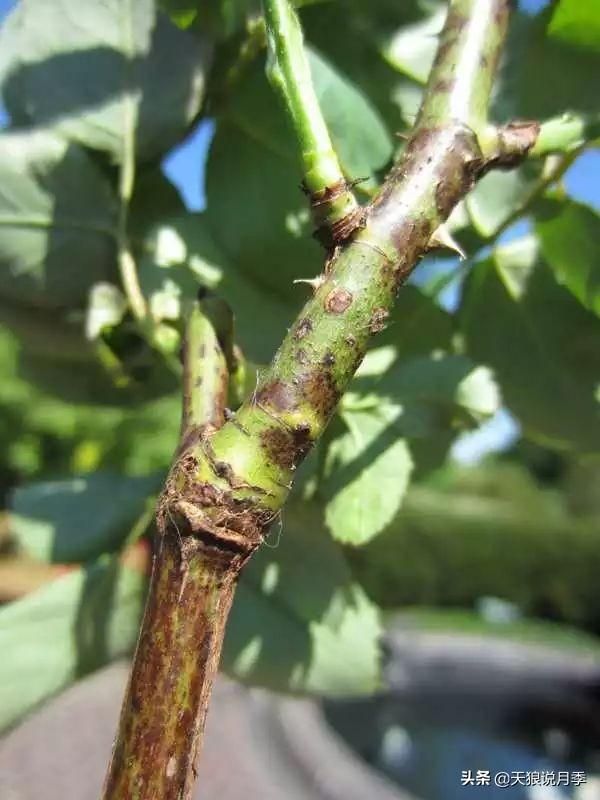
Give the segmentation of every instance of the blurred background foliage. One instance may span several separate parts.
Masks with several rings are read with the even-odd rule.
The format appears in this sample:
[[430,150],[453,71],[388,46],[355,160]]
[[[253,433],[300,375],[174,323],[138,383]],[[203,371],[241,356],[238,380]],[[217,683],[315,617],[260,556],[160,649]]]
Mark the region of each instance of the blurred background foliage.
[[[201,284],[217,290],[235,311],[238,343],[246,358],[249,391],[307,294],[294,280],[318,275],[323,260],[301,191],[294,139],[264,75],[264,32],[256,6],[248,0],[154,0],[38,3],[18,0],[0,28],[0,71],[7,123],[0,137],[0,409],[0,487],[3,503],[0,567],[0,724],[6,727],[75,679],[133,648],[148,572],[153,504],[174,450],[179,428],[179,351],[186,304]],[[381,613],[407,605],[472,610],[489,594],[512,602],[521,614],[600,634],[599,388],[600,236],[597,164],[592,141],[572,152],[485,177],[453,214],[449,225],[469,257],[463,262],[438,254],[425,260],[402,293],[387,329],[378,335],[323,440],[303,468],[294,497],[241,582],[227,637],[223,667],[238,678],[279,689],[349,695],[378,687]],[[444,3],[335,0],[301,4],[314,81],[343,166],[365,202],[372,196],[413,123],[444,15]],[[561,0],[532,15],[530,3],[515,14],[493,105],[496,119],[598,112],[597,77],[600,66],[600,11],[596,4]],[[586,171],[596,167],[596,193],[573,197],[570,170]],[[134,314],[123,276],[133,260],[143,295],[143,314]],[[558,627],[546,626],[544,636],[565,641]]]

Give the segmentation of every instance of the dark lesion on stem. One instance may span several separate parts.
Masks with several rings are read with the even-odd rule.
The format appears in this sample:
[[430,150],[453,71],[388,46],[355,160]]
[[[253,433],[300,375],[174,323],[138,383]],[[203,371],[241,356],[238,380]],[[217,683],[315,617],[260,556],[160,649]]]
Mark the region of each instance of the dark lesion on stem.
[[325,248],[329,252],[350,239],[355,231],[363,227],[365,219],[365,210],[357,201],[352,190],[356,182],[349,182],[344,179],[319,191],[312,192],[302,183],[302,191],[308,196],[314,222],[316,226],[314,236]]

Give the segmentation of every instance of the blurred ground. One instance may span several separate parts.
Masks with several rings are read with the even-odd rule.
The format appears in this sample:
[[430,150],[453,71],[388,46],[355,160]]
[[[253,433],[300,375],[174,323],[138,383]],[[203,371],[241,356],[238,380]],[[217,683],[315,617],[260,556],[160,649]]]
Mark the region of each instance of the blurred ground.
[[[285,697],[259,689],[250,690],[220,676],[207,724],[207,735],[196,797],[206,800],[407,800],[418,797],[440,800],[479,797],[513,800],[598,800],[600,793],[594,774],[600,765],[600,654],[591,651],[516,641],[506,638],[415,628],[405,615],[390,622],[386,639],[386,690],[374,697],[348,701],[317,701]],[[81,681],[9,733],[0,746],[0,797],[4,800],[96,800],[101,786],[127,675],[128,663],[120,662]],[[465,769],[583,771],[587,773],[586,784],[559,789],[555,787],[461,787],[460,776]]]

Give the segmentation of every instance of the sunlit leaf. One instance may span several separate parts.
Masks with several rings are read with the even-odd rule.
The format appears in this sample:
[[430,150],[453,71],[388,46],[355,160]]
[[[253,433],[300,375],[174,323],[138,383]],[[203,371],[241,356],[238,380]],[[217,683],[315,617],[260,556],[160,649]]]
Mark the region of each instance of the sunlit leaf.
[[325,516],[328,526],[336,540],[357,545],[364,543],[381,531],[392,519],[399,508],[408,484],[413,464],[407,443],[399,434],[396,424],[403,411],[398,406],[380,404],[376,408],[365,411],[343,411],[340,416],[347,430],[332,442],[328,449],[325,479],[322,492],[328,499]]
[[13,122],[19,125],[52,125],[72,140],[109,153],[116,162],[133,157],[147,158],[160,155],[182,135],[199,110],[203,94],[206,70],[210,62],[211,46],[177,28],[157,8],[153,0],[124,3],[119,0],[87,0],[83,4],[75,0],[62,0],[58,3],[38,3],[33,0],[20,0],[3,26],[0,38],[0,77],[3,83],[5,102]]
[[223,658],[223,667],[237,678],[280,690],[305,691],[346,696],[371,692],[379,686],[379,638],[381,631],[377,610],[353,581],[341,552],[322,528],[319,508],[307,503],[292,501],[284,513],[280,536],[276,528],[272,537],[253,559],[242,576],[228,625]]
[[146,582],[142,574],[121,566],[113,560],[105,559],[85,569],[77,569],[23,599],[5,606],[0,611],[0,649],[4,655],[0,664],[0,729],[12,725],[43,701],[66,687],[79,677],[130,652],[136,642]]
[[558,282],[565,287],[587,308],[600,316],[600,219],[597,213],[585,205],[571,201],[561,202],[548,202],[539,206],[536,218],[536,231],[539,235],[542,252],[546,261],[553,270]]
[[600,6],[595,2],[583,2],[579,0],[561,0],[554,9],[548,29],[550,35],[569,44],[589,48],[600,51]]
[[497,249],[494,257],[477,264],[469,279],[462,309],[462,321],[469,355],[493,369],[508,408],[520,420],[526,435],[563,447],[589,452],[600,448],[600,433],[597,387],[600,379],[600,357],[597,345],[598,322],[595,316],[583,308],[573,296],[556,282],[551,270],[538,256],[535,240],[526,238]]
[[18,487],[12,496],[11,529],[16,542],[28,555],[41,561],[66,562],[81,562],[98,556],[104,552],[117,549],[123,542],[133,524],[145,509],[147,500],[159,489],[163,479],[163,474],[135,478],[111,473],[96,472],[89,475],[66,480],[40,482]]
[[107,180],[86,152],[76,144],[67,142],[46,131],[39,130],[31,133],[1,133],[0,138],[0,267],[4,275],[0,295],[38,305],[84,305],[90,288],[94,283],[117,275],[114,236],[116,225],[116,199]]

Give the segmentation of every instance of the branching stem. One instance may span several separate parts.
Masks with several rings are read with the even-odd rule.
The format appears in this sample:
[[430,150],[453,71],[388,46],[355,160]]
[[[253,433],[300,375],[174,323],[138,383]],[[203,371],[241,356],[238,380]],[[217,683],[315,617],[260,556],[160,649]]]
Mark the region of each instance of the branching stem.
[[271,83],[281,96],[297,140],[302,163],[304,187],[311,200],[314,215],[321,237],[335,244],[346,239],[359,224],[362,217],[360,208],[349,185],[346,181],[336,153],[313,85],[310,68],[304,47],[303,36],[298,18],[290,0],[262,0],[268,43],[267,74]]
[[[364,225],[336,252],[251,396],[221,426],[224,393],[220,379],[204,384],[205,377],[223,374],[227,349],[214,321],[201,311],[193,318],[185,348],[185,401],[181,443],[158,507],[159,548],[147,607],[104,800],[132,799],[189,800],[212,679],[217,666],[226,618],[238,573],[259,544],[287,498],[297,466],[324,431],[372,336],[384,328],[398,289],[428,249],[438,228],[486,169],[517,163],[535,143],[539,125],[521,122],[495,131],[487,124],[487,107],[495,69],[505,36],[509,9],[509,0],[452,0],[419,119],[403,154],[368,209]],[[264,0],[280,80],[308,156],[330,147],[318,106],[313,104],[298,22],[287,2]],[[324,165],[321,179],[332,177]]]

